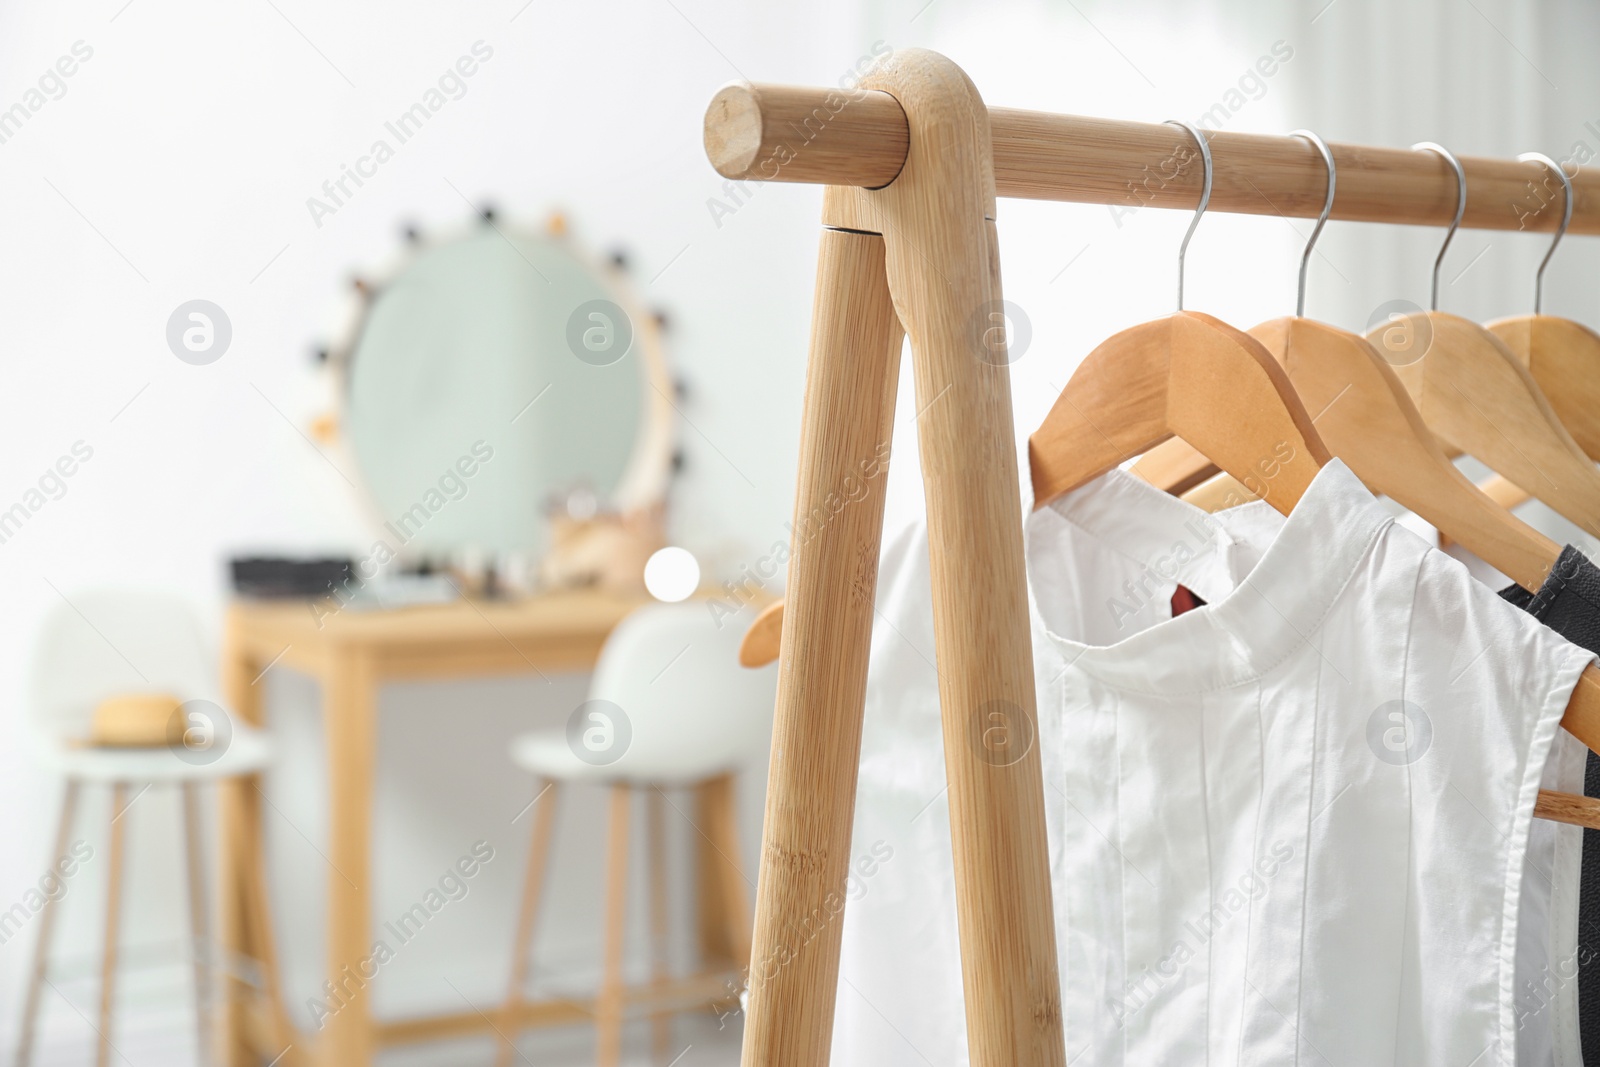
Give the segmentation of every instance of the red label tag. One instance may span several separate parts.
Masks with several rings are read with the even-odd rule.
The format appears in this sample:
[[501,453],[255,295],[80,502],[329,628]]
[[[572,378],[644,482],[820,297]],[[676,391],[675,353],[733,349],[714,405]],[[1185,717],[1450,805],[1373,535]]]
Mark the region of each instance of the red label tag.
[[1186,612],[1205,605],[1205,601],[1196,595],[1193,591],[1182,585],[1178,585],[1171,598],[1171,614],[1175,618]]

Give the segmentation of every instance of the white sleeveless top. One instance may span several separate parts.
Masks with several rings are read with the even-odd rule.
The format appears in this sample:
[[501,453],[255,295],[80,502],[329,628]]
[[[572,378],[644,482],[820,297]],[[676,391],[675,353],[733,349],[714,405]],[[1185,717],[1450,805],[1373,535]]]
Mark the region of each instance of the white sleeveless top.
[[[1262,503],[1210,515],[1116,471],[1030,515],[1026,527],[1039,723],[1068,1060],[1076,1067],[1134,1064],[1334,1064],[1475,1067],[1516,1063],[1518,915],[1533,805],[1571,688],[1592,658],[1474,581],[1460,565],[1396,524],[1337,459],[1319,474],[1287,521]],[[834,1043],[834,1064],[967,1062],[925,532],[919,524],[889,542],[881,565]],[[1169,599],[1180,581],[1207,604],[1172,619]],[[1581,779],[1581,746],[1563,733],[1561,747]],[[1576,1055],[1576,1028],[1552,1044]],[[1548,1037],[1555,1011],[1534,1020]]]

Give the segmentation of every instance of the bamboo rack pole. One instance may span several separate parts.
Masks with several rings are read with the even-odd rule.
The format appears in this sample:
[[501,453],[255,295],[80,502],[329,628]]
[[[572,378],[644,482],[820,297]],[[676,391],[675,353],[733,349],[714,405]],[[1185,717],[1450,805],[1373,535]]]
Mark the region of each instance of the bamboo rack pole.
[[[943,56],[915,49],[896,52],[866,82],[904,116],[904,150],[886,189],[847,188],[835,176],[856,166],[849,138],[824,170],[829,176],[803,420],[796,521],[838,495],[844,478],[889,439],[901,327],[910,341],[918,407],[918,440],[927,500],[930,576],[969,1056],[973,1067],[1064,1067],[1065,1058],[1028,621],[1008,367],[1003,340],[992,328],[1002,300],[988,112],[966,74]],[[743,1060],[747,1067],[826,1067],[839,966],[840,926],[829,920],[843,904],[881,521],[882,491],[875,483],[864,499],[793,547],[788,585],[795,626],[784,625]],[[729,147],[709,128],[713,159]]]
[[[885,241],[879,236],[826,228],[821,236],[788,585],[794,622],[784,628],[759,876],[742,1062],[749,1067],[814,1067],[828,1062],[840,953],[886,478],[878,467],[891,436],[903,329],[893,309],[887,278]],[[859,485],[861,497],[835,513],[832,505]]]
[[[727,178],[880,188],[895,180],[906,158],[910,132],[905,112],[890,93],[735,83],[717,92],[705,116],[705,146],[715,169]],[[988,111],[996,192],[1000,197],[1190,209],[1197,202],[1203,177],[1191,135],[1175,126],[990,107]],[[1209,211],[1315,218],[1325,197],[1326,168],[1316,148],[1300,138],[1231,132],[1208,133],[1215,173]],[[1453,217],[1457,192],[1455,174],[1437,153],[1333,143],[1339,190],[1332,219],[1446,227]],[[1562,212],[1561,182],[1538,162],[1462,157],[1468,188],[1465,228],[1553,232]],[[1570,234],[1600,234],[1600,167],[1588,167],[1572,175],[1574,202]]]

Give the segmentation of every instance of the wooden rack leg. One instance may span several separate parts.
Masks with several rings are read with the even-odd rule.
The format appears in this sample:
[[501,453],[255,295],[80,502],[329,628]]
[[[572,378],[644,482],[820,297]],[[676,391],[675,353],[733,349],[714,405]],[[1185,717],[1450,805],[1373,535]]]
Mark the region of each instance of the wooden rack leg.
[[988,112],[971,82],[954,63],[935,53],[914,49],[897,52],[862,83],[893,94],[908,118],[911,142],[903,168],[891,185],[858,193],[861,208],[885,237],[887,278],[913,351],[921,457],[927,507],[933,608],[970,1060],[973,1067],[1062,1067],[1065,1050],[1048,861],[1021,526],[1021,509],[1000,281]]
[[828,1061],[835,998],[886,472],[902,332],[887,290],[883,239],[875,234],[826,230],[822,236],[803,412],[800,464],[781,653],[742,1062],[748,1067],[822,1065]]

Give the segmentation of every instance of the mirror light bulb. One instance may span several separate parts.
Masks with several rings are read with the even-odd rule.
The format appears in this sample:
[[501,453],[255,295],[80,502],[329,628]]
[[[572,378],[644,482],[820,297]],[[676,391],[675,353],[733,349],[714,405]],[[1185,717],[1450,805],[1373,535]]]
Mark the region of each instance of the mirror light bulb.
[[667,602],[676,602],[684,600],[695,592],[699,585],[700,569],[697,561],[691,553],[681,547],[669,546],[657,551],[649,557],[644,569],[644,582],[650,594],[659,600]]

